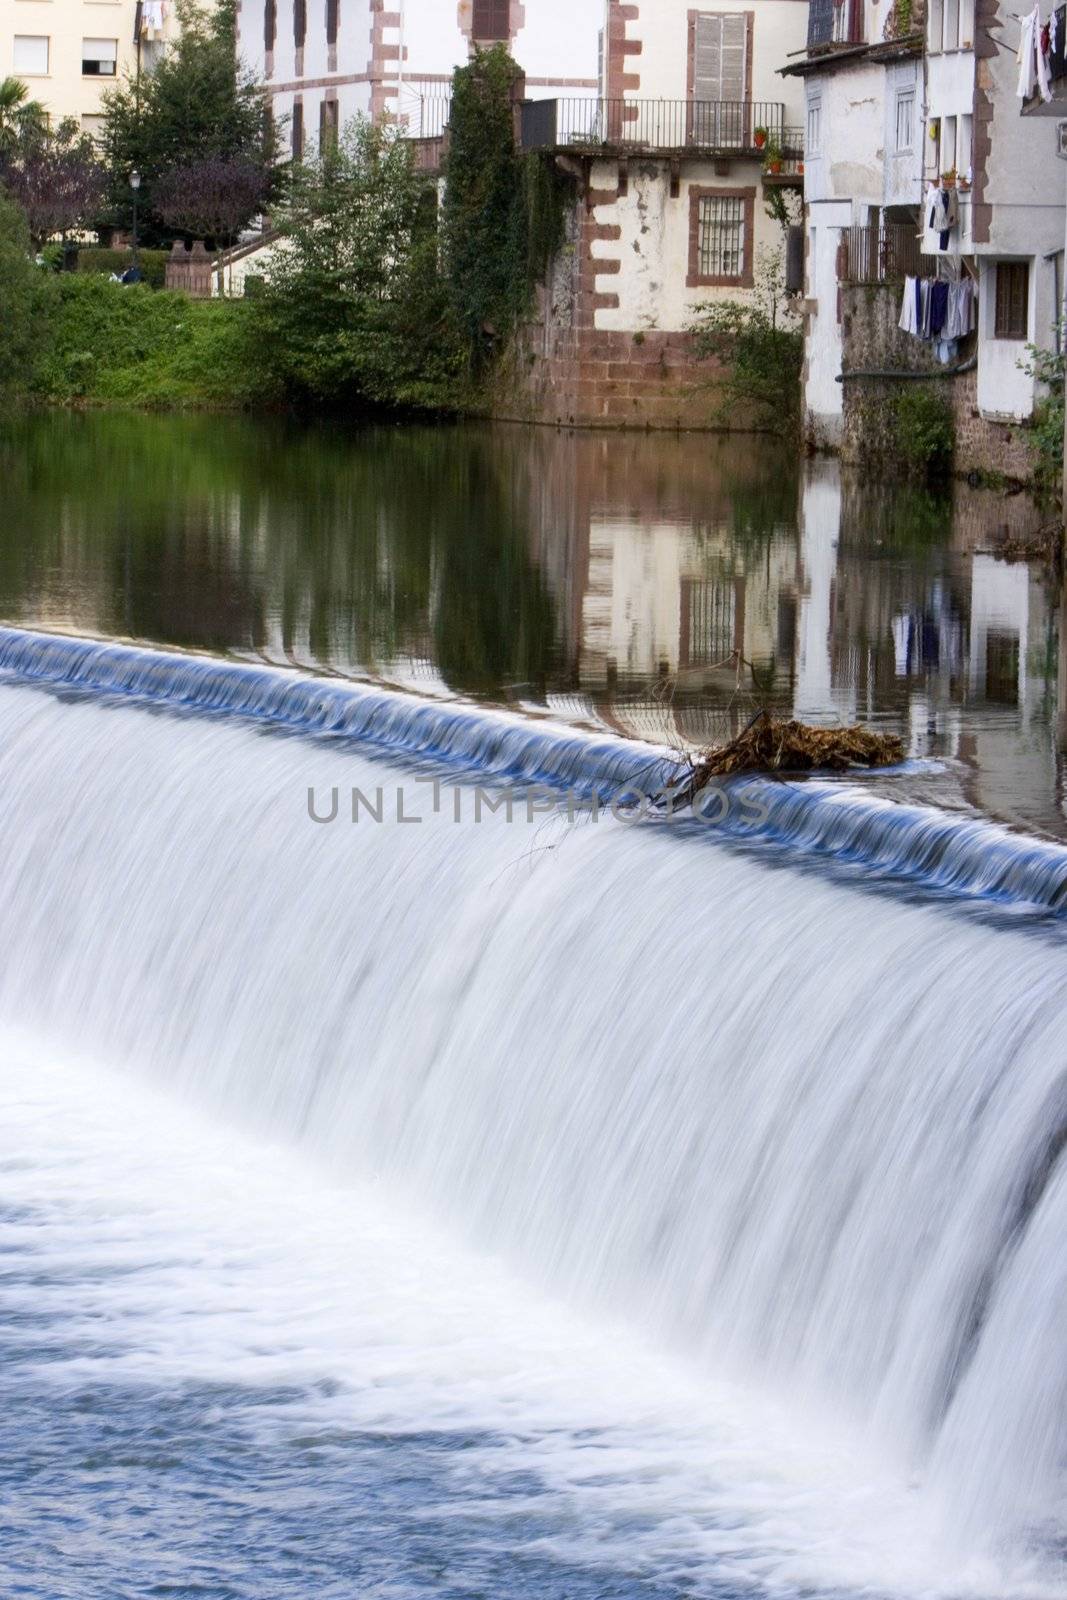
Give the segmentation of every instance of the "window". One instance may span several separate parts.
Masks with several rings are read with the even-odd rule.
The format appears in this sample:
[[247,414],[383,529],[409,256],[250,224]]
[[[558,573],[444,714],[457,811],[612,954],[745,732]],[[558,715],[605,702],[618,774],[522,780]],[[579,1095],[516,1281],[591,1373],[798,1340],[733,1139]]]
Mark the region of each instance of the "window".
[[14,36],[13,66],[16,74],[31,76],[46,76],[49,72],[49,62],[50,41],[48,36]]
[[82,76],[116,77],[117,69],[118,42],[114,39],[84,38],[83,42],[82,55]]
[[745,109],[747,74],[747,50],[748,22],[745,13],[719,14],[700,13],[694,17],[691,32],[690,78],[692,86],[691,141],[710,148],[743,147],[751,141]]
[[473,8],[472,33],[474,40],[481,42],[510,41],[510,0],[474,0]]
[[690,188],[690,249],[688,286],[714,285],[752,287],[752,247],[755,189],[704,189]]
[[326,43],[331,46],[336,45],[338,33],[339,0],[327,0],[326,7]]
[[960,5],[958,0],[943,0],[943,37],[944,47],[946,51],[959,49],[959,44]]
[[972,115],[961,115],[958,120],[957,151],[957,168],[960,175],[970,178],[972,162],[972,142],[973,120]]
[[814,98],[808,101],[805,146],[805,156],[812,157],[819,155],[821,151],[821,98]]
[[338,139],[339,103],[335,100],[323,99],[320,103],[319,126],[319,146],[320,154],[337,147]]
[[298,101],[294,103],[292,114],[291,132],[292,140],[292,156],[295,161],[299,161],[303,158],[304,144],[303,105]]
[[895,148],[898,152],[909,151],[913,148],[915,99],[914,88],[906,91],[898,91],[896,98],[896,121]]
[[943,175],[954,172],[956,167],[957,133],[957,120],[954,115],[940,118],[939,173]]
[[294,0],[293,11],[293,19],[294,41],[296,48],[303,48],[305,43],[307,27],[307,11],[306,0]]
[[997,262],[996,267],[994,337],[1015,340],[1025,340],[1028,335],[1029,262]]
[[938,53],[942,50],[943,38],[943,19],[944,13],[943,0],[929,0],[928,21],[928,52],[933,53]]
[[693,99],[699,102],[740,102],[746,99],[747,40],[748,25],[745,13],[719,14],[700,13],[695,16],[692,37],[692,77]]
[[269,53],[275,49],[277,26],[277,13],[276,0],[265,0],[264,9],[264,50]]

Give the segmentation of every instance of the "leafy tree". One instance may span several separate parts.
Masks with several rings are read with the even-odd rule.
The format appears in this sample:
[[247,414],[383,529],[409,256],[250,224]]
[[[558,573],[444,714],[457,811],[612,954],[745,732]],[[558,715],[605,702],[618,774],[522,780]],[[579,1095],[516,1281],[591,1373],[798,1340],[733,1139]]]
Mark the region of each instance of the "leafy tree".
[[209,12],[195,0],[174,0],[181,32],[151,73],[128,77],[123,85],[104,96],[105,117],[103,147],[111,176],[110,211],[114,219],[128,225],[131,213],[130,171],[141,172],[140,215],[145,243],[155,243],[168,236],[154,202],[155,185],[164,174],[215,158],[267,167],[276,178],[277,137],[267,99],[254,75],[235,59],[235,0],[222,0]]
[[90,225],[99,212],[105,194],[106,176],[93,139],[82,132],[73,118],[63,120],[55,130],[32,128],[5,166],[2,176],[3,185],[24,211],[33,243],[39,250],[50,237]]
[[47,127],[48,119],[45,107],[39,102],[28,98],[29,92],[25,82],[10,76],[0,81],[0,172],[6,164],[30,138],[43,132]]
[[48,296],[54,289],[54,280],[34,264],[30,254],[31,244],[27,223],[19,207],[0,193],[0,406],[9,401],[27,387],[48,337]]
[[290,393],[318,402],[339,397],[374,405],[441,406],[454,398],[461,358],[439,269],[434,188],[416,171],[411,144],[395,132],[358,118],[346,128],[336,148],[330,148],[294,172],[288,210],[277,219],[286,242],[275,253],[262,296],[255,303],[262,330],[261,344]]
[[271,172],[262,164],[238,157],[209,156],[190,165],[173,169],[158,180],[155,187],[155,208],[163,221],[184,231],[213,239],[218,253],[218,279],[220,296],[224,290],[222,259],[224,245],[263,208],[271,188]]

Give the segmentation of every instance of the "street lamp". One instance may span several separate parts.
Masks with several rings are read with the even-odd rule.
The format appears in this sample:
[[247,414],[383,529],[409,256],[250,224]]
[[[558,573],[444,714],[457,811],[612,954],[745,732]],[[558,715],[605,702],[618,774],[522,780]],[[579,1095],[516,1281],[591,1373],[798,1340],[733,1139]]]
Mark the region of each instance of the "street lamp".
[[141,175],[139,170],[135,169],[130,172],[129,181],[133,198],[133,215],[132,234],[133,266],[139,273],[138,230],[138,195],[141,184]]

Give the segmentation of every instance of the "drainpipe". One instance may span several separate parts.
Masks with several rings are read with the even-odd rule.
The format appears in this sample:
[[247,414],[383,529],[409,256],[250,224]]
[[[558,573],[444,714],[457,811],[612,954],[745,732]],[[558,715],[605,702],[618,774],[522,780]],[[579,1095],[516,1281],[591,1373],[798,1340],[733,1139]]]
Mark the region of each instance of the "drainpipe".
[[977,353],[956,366],[924,371],[891,369],[851,369],[836,375],[835,382],[842,383],[854,379],[885,380],[904,380],[927,381],[958,376],[975,369],[978,362]]

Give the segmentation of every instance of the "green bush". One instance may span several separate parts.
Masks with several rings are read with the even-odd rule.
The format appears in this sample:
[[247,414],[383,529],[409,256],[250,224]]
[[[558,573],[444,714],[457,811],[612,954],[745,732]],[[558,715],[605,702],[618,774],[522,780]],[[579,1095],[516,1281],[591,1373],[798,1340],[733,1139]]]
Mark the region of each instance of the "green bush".
[[[77,272],[109,275],[113,274],[120,275],[132,265],[133,257],[130,249],[107,249],[100,247],[83,247],[78,251]],[[153,289],[163,289],[165,280],[165,272],[168,252],[164,250],[139,250],[139,261],[144,281]]]
[[750,425],[792,437],[799,432],[801,413],[801,378],[803,358],[803,334],[785,297],[782,251],[766,248],[760,251],[755,278],[755,296],[752,302],[716,301],[699,305],[692,328],[697,356],[722,362],[723,371],[715,380],[721,396],[714,416],[722,426]]
[[48,342],[50,327],[49,312],[57,281],[51,273],[35,264],[30,253],[30,236],[24,216],[19,208],[0,194],[0,406],[10,403],[26,390],[30,376]]
[[944,476],[951,468],[955,442],[953,414],[947,397],[925,387],[910,387],[895,395],[892,404],[892,429],[895,451],[908,467],[929,477]]
[[84,401],[168,408],[207,406],[232,407],[270,403],[274,393],[258,359],[249,316],[250,306],[239,300],[195,300],[171,291],[153,291],[143,284],[124,286],[92,274],[71,274],[50,280],[54,291],[48,352],[38,366],[35,387],[41,398],[62,403]]
[[1058,504],[1062,498],[1064,455],[1065,400],[1065,370],[1067,359],[1064,354],[1027,346],[1028,361],[1020,363],[1024,371],[1038,380],[1046,391],[1035,407],[1031,443],[1034,465],[1034,483],[1039,496],[1046,501]]

